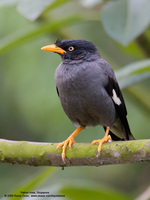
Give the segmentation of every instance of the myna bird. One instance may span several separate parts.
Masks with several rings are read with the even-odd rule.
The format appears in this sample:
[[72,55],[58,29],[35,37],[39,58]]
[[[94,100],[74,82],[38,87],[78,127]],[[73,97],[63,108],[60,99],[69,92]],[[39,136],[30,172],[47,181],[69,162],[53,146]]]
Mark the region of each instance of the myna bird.
[[121,92],[113,70],[107,62],[102,58],[98,52],[98,50],[91,42],[83,40],[57,40],[55,44],[51,45],[45,46],[41,49],[44,50],[49,51],[57,53],[61,56],[62,62],[57,68],[55,73],[55,77],[57,92],[61,102],[63,108],[66,114],[73,123],[77,128],[68,138],[57,146],[57,150],[61,147],[63,148],[62,155],[62,159],[65,160],[65,151],[68,144],[71,149],[71,145],[76,142],[74,139],[77,134],[87,126],[93,126],[102,125],[106,131],[105,135],[102,139],[94,140],[91,145],[98,143],[98,153],[100,153],[102,144],[110,139],[115,140],[129,140],[134,139],[131,133],[126,116],[127,116],[127,112],[123,97]]

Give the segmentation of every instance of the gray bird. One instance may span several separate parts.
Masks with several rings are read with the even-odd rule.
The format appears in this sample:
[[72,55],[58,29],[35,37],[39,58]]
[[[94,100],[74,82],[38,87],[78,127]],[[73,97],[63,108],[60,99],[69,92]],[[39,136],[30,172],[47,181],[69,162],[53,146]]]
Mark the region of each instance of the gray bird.
[[61,64],[57,68],[55,73],[55,77],[57,92],[59,97],[63,108],[66,114],[73,123],[77,128],[66,140],[58,145],[57,148],[63,147],[62,158],[64,161],[65,157],[65,151],[68,144],[71,148],[71,144],[75,142],[74,138],[79,132],[87,126],[93,126],[102,125],[106,131],[105,135],[102,139],[94,140],[91,145],[98,143],[98,152],[100,152],[102,144],[112,138],[112,140],[128,140],[135,139],[131,133],[126,116],[127,112],[122,94],[116,79],[114,72],[108,63],[102,58],[98,52],[98,50],[91,42],[83,40],[57,40],[55,44],[42,47],[42,50],[51,51],[59,54],[62,60]]

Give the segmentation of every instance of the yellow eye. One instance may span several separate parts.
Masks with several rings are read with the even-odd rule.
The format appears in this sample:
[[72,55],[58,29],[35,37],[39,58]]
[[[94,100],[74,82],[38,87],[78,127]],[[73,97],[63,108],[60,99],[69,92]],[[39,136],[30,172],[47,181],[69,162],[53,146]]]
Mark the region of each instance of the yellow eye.
[[73,51],[74,49],[73,45],[72,47],[71,45],[68,49],[69,51]]

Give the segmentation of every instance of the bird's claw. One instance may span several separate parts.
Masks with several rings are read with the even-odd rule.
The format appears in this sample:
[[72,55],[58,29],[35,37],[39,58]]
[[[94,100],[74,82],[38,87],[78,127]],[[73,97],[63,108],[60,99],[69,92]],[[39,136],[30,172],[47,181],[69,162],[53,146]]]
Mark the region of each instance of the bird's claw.
[[59,148],[60,149],[61,146],[63,150],[62,152],[62,156],[61,154],[63,162],[65,163],[66,154],[65,153],[67,146],[68,145],[71,151],[73,149],[71,148],[73,143],[76,143],[73,137],[69,136],[71,137],[69,137],[64,141],[57,146],[57,152]]
[[109,135],[107,135],[105,136],[101,139],[95,140],[91,143],[92,147],[94,143],[95,144],[98,143],[98,149],[97,150],[99,156],[101,151],[102,145],[104,142],[108,142],[111,138],[111,136]]

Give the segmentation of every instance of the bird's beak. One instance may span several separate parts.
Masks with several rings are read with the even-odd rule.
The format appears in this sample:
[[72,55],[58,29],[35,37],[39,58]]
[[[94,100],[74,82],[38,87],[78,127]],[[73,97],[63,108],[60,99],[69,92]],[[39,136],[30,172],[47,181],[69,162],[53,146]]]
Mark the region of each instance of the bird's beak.
[[41,48],[43,50],[54,52],[62,54],[66,52],[66,51],[59,47],[54,44],[52,45],[48,45]]

